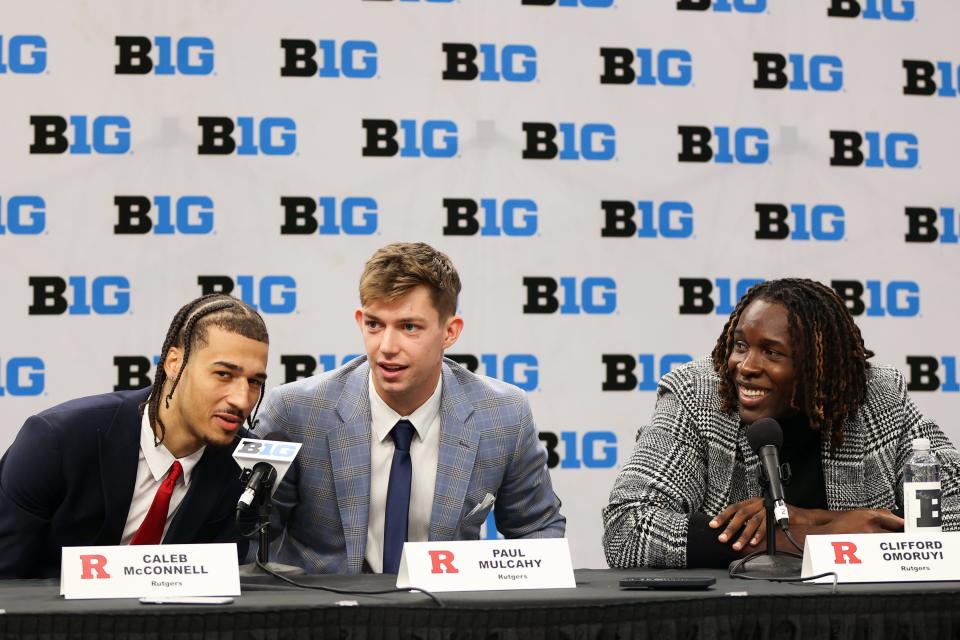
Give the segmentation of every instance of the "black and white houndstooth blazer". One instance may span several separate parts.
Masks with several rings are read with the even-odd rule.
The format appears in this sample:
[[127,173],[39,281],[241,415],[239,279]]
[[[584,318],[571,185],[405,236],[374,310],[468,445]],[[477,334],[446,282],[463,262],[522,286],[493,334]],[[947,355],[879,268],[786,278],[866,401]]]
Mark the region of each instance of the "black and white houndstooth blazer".
[[[718,378],[708,357],[681,366],[661,379],[652,423],[639,430],[631,459],[620,470],[603,515],[604,525],[603,546],[610,567],[685,567],[689,514],[700,512],[712,516],[731,504],[760,495],[757,457],[750,449],[738,414],[723,414],[717,389]],[[844,443],[831,455],[828,441],[821,446],[828,509],[891,508],[902,504],[901,471],[914,438],[928,438],[941,463],[944,530],[960,530],[960,456],[936,424],[922,416],[907,394],[904,378],[894,367],[874,366],[867,370],[867,397],[857,416],[846,423]]]

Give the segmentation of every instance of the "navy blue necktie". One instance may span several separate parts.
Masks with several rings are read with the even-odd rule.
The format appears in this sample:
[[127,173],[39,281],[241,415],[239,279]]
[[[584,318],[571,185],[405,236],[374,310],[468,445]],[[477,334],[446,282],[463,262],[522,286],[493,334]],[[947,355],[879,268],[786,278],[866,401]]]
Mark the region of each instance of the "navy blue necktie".
[[389,479],[386,503],[383,552],[383,573],[398,573],[399,569],[403,546],[407,539],[409,505],[411,488],[412,466],[410,455],[410,447],[414,431],[413,425],[407,420],[399,420],[391,431],[395,446]]

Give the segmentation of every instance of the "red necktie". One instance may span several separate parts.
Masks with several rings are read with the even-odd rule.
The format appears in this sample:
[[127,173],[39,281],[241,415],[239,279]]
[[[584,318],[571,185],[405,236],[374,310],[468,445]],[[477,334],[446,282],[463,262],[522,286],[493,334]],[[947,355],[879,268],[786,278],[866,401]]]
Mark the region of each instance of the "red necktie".
[[166,521],[172,494],[177,481],[183,471],[180,462],[175,460],[165,480],[161,484],[143,522],[131,541],[131,545],[160,544]]

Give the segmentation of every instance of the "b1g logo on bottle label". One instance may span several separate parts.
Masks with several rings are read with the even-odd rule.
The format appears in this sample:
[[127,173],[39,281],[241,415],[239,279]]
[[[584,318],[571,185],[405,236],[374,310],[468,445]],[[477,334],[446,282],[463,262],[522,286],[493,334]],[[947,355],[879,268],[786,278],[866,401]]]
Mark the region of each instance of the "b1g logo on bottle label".
[[905,530],[939,530],[942,524],[941,511],[941,484],[938,480],[934,482],[905,482],[903,491],[904,495],[904,510]]

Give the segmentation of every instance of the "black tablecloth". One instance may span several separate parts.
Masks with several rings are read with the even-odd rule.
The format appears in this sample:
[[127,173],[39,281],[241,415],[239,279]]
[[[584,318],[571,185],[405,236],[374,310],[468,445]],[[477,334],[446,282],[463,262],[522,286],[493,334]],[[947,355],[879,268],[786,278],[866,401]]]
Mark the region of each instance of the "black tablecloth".
[[[1,637],[90,638],[330,638],[368,640],[496,638],[502,640],[616,638],[825,638],[902,639],[913,638],[960,639],[960,583],[937,583],[840,585],[833,594],[830,585],[751,582],[729,578],[724,571],[696,571],[691,573],[717,576],[717,584],[707,591],[624,591],[617,586],[621,576],[680,572],[577,570],[577,589],[453,593],[437,594],[445,606],[440,608],[423,594],[339,595],[290,587],[266,577],[243,579],[242,594],[231,605],[144,605],[135,600],[62,600],[56,581],[0,581],[0,633]],[[394,576],[365,575],[300,578],[306,582],[348,589],[373,590],[393,587]]]

